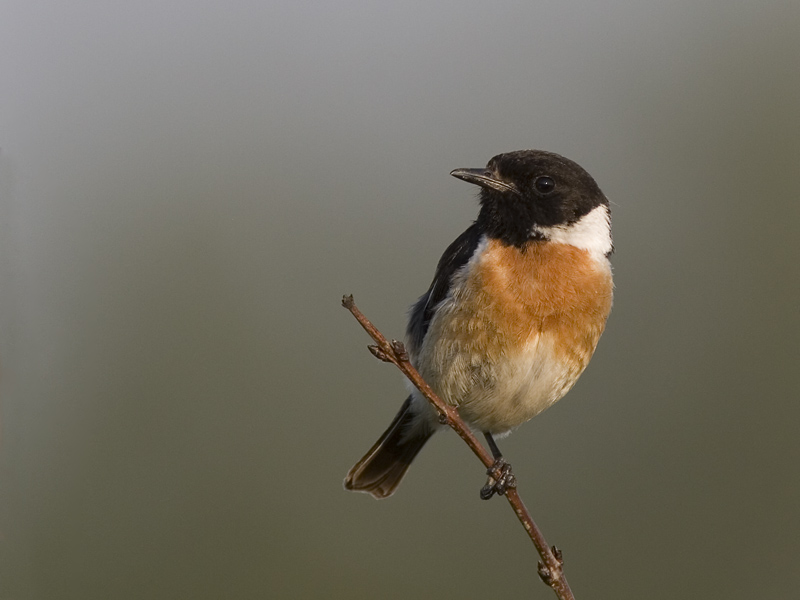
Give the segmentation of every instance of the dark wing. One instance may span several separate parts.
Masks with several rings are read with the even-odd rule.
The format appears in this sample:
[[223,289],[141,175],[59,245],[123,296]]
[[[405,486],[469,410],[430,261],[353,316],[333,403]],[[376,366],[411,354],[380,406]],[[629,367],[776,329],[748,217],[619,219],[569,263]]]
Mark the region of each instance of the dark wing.
[[436,308],[447,296],[450,290],[452,275],[467,263],[474,253],[480,241],[482,234],[477,225],[473,224],[454,241],[446,250],[439,261],[433,281],[429,289],[411,308],[407,330],[407,338],[411,355],[417,355]]

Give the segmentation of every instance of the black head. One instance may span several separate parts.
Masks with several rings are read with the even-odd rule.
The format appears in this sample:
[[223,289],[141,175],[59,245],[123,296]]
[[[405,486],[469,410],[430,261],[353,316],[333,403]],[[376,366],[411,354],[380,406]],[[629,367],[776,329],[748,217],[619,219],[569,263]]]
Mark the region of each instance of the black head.
[[593,178],[578,164],[557,154],[538,150],[523,150],[498,155],[492,158],[484,169],[456,169],[450,174],[481,187],[480,199],[481,209],[476,224],[488,235],[510,245],[521,246],[531,240],[546,239],[544,232],[553,227],[568,227],[599,206],[608,206],[608,202]]

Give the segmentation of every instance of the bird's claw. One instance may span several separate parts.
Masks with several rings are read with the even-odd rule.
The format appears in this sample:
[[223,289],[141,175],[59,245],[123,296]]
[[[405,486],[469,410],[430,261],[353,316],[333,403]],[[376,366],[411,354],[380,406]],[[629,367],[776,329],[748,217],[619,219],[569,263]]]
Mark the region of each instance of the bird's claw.
[[496,494],[503,496],[507,489],[516,487],[516,480],[510,464],[500,457],[487,471],[488,478],[487,482],[480,491],[480,499],[487,500],[491,498]]

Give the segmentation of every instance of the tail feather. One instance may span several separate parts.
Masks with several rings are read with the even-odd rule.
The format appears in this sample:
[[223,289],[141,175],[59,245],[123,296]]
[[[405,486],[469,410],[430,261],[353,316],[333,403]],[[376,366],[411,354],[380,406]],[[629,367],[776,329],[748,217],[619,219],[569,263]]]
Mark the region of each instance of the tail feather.
[[344,487],[349,490],[366,492],[378,499],[387,498],[396,490],[412,461],[433,433],[432,431],[421,431],[419,435],[407,436],[416,416],[411,407],[412,398],[409,396],[390,425],[380,438],[358,463],[349,471],[345,479]]

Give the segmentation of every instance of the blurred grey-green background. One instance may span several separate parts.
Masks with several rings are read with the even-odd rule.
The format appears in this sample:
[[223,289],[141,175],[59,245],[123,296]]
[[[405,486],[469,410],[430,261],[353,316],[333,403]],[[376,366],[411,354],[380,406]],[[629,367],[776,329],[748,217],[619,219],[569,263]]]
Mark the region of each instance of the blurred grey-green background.
[[481,467],[452,433],[435,437],[394,497],[384,503],[342,491],[342,477],[387,425],[405,394],[400,374],[366,353],[367,337],[338,303],[345,292],[390,336],[402,336],[406,308],[427,287],[440,253],[477,213],[473,189],[447,175],[455,167],[480,167],[497,152],[534,147],[563,153],[589,169],[614,204],[616,294],[615,310],[594,360],[573,393],[502,444],[518,475],[521,492],[550,542],[564,549],[568,577],[578,598],[795,598],[800,584],[800,438],[800,181],[800,2],[788,1],[642,2],[255,2],[65,2],[6,0],[0,7],[0,339],[2,410],[0,597],[8,600],[182,598],[420,598],[553,597],[535,574],[535,552],[504,501],[480,502]]

